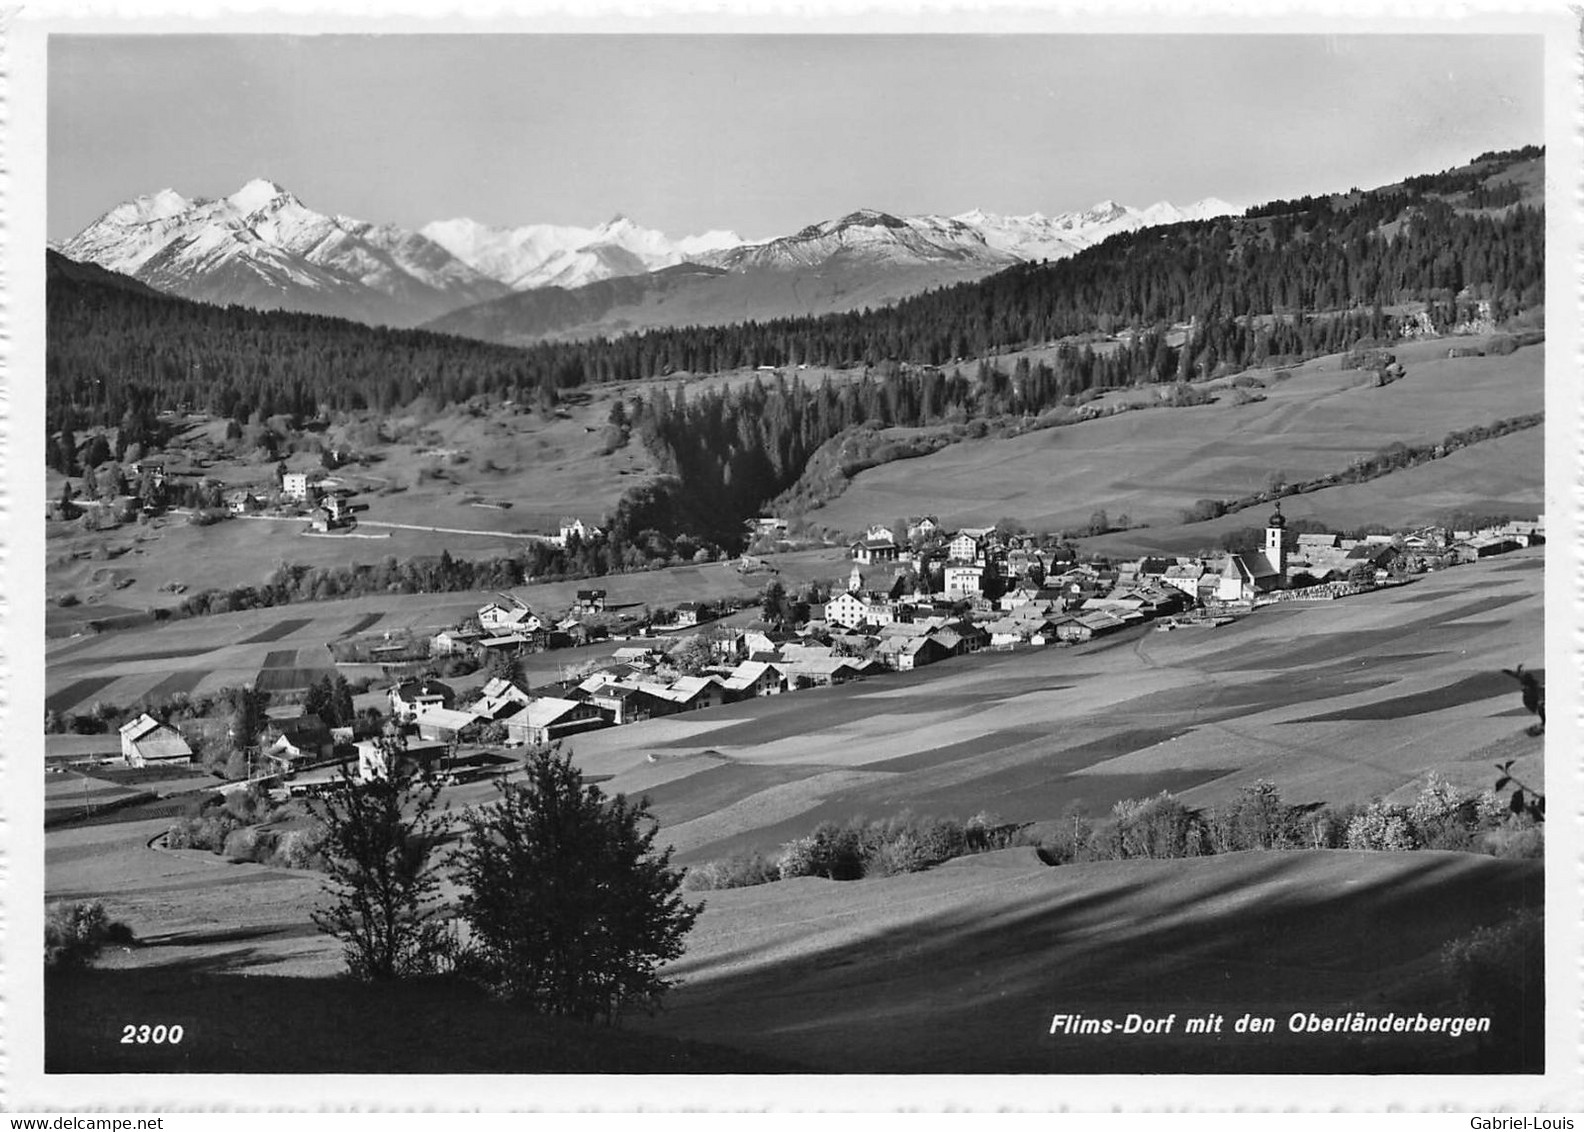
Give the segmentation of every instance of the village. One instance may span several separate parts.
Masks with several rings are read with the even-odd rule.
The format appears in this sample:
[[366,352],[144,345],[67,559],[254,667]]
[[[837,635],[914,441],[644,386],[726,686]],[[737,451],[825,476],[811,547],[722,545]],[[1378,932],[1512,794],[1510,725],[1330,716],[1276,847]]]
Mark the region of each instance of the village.
[[[1413,577],[1544,542],[1544,517],[1467,531],[1433,527],[1347,539],[1338,534],[1291,532],[1278,500],[1265,525],[1263,549],[1210,556],[1147,556],[1124,562],[1080,561],[1073,545],[993,527],[943,528],[931,515],[910,520],[904,530],[876,524],[846,548],[851,570],[840,593],[811,584],[794,596],[771,574],[756,610],[690,601],[638,615],[608,610],[605,589],[579,589],[573,606],[560,615],[537,611],[509,592],[479,607],[474,615],[429,635],[344,640],[327,644],[337,663],[378,663],[390,683],[365,695],[381,703],[333,727],[319,714],[282,705],[255,736],[232,737],[257,755],[222,793],[259,783],[283,794],[308,793],[341,782],[345,772],[365,781],[403,769],[427,768],[456,783],[508,770],[517,763],[508,750],[548,746],[584,732],[924,667],[987,650],[1074,647],[1151,622],[1157,631],[1213,629],[1275,603],[1331,601],[1413,581]],[[180,729],[145,712],[120,727],[121,757],[130,767],[175,766],[195,760]],[[519,662],[531,653],[603,641],[617,644],[609,656],[565,668],[561,679],[530,688]],[[751,523],[761,537],[785,533],[785,521],[764,517]],[[451,672],[488,677],[461,692],[444,678]],[[562,533],[597,539],[601,532],[569,517]],[[774,570],[752,555],[737,566],[747,574]]]

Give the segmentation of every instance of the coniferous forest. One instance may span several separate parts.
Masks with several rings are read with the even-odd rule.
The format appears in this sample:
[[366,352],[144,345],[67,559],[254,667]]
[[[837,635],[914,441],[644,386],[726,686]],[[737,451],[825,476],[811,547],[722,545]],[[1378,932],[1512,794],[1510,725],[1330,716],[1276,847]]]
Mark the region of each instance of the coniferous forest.
[[[1072,397],[1137,382],[1184,382],[1279,360],[1347,350],[1362,340],[1396,337],[1398,304],[1425,304],[1436,326],[1471,320],[1483,300],[1496,322],[1543,304],[1545,211],[1516,201],[1511,185],[1489,185],[1491,176],[1544,152],[1529,148],[1482,156],[1471,169],[1413,178],[1389,189],[1274,202],[1228,217],[1122,233],[1059,263],[1022,264],[980,281],[931,291],[879,310],[731,325],[660,330],[618,338],[509,348],[416,330],[394,331],[311,315],[217,307],[161,296],[49,253],[47,419],[49,433],[117,426],[126,442],[153,436],[159,410],[189,405],[237,420],[367,410],[389,413],[424,397],[439,409],[485,395],[551,410],[562,391],[590,384],[757,366],[864,366],[863,380],[817,386],[783,378],[687,399],[662,393],[633,405],[627,421],[685,493],[650,492],[627,509],[638,528],[649,511],[678,529],[718,540],[795,481],[818,446],[856,425],[913,425],[1040,413]],[[983,359],[1001,350],[1127,329],[1135,332],[1106,350],[1064,341],[1049,363],[1020,361],[1010,374]]]

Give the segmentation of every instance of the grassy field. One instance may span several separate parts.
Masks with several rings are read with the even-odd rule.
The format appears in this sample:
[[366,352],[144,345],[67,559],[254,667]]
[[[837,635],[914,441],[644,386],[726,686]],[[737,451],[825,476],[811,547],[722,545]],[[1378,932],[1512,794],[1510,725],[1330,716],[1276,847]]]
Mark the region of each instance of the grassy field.
[[[1212,804],[1260,778],[1273,781],[1291,804],[1412,797],[1432,770],[1471,790],[1490,786],[1494,763],[1513,757],[1525,781],[1543,781],[1541,741],[1523,734],[1528,719],[1502,666],[1544,667],[1541,549],[1427,576],[1411,586],[1332,603],[1265,609],[1222,629],[1167,634],[1138,629],[1084,646],[983,654],[835,688],[774,697],[581,735],[572,744],[578,764],[608,790],[647,795],[679,862],[690,863],[749,849],[771,851],[826,818],[878,817],[906,810],[965,818],[984,809],[1007,821],[1052,822],[1074,808],[1102,815],[1114,801],[1170,789],[1196,805]],[[336,963],[306,926],[305,903],[317,888],[312,876],[146,849],[163,824],[131,821],[50,832],[46,844],[49,894],[110,899],[140,934],[163,936],[260,928],[259,963],[295,973],[327,973]],[[318,621],[279,641],[222,647],[202,663],[251,649],[252,661],[334,627]],[[202,642],[216,627],[187,623],[144,633],[121,664],[134,665],[156,636]],[[108,665],[114,633],[67,655],[84,666]],[[454,789],[456,805],[487,799],[487,784]],[[263,627],[248,614],[231,631],[244,637]]]
[[[917,514],[935,514],[946,526],[985,525],[1012,516],[1039,530],[1083,527],[1095,510],[1168,529],[1200,498],[1229,499],[1264,490],[1273,470],[1295,481],[1345,470],[1351,461],[1399,441],[1410,444],[1435,443],[1452,431],[1544,409],[1544,346],[1530,346],[1510,356],[1448,359],[1446,340],[1396,346],[1408,376],[1383,388],[1373,388],[1360,372],[1339,369],[1334,356],[1291,368],[1292,378],[1276,383],[1269,371],[1249,371],[1268,382],[1265,401],[1235,406],[1226,389],[1214,405],[1140,411],[1011,438],[956,444],[930,456],[888,464],[860,473],[840,497],[807,515],[815,525],[847,532]],[[1323,518],[1351,527],[1370,522],[1428,521],[1442,510],[1483,500],[1508,502],[1532,512],[1543,509],[1540,431],[1535,429],[1357,487],[1331,489],[1294,499],[1292,514]],[[1262,516],[1240,518],[1236,526],[1262,522]],[[1108,396],[1136,400],[1137,390]],[[1153,531],[1136,539],[1162,538]]]
[[[712,894],[676,972],[686,979],[661,1016],[640,1023],[647,1031],[675,1038],[700,1037],[805,1063],[822,1072],[913,1073],[1190,1073],[1511,1072],[1519,1067],[1516,1033],[1502,1033],[1500,1054],[1471,1036],[1427,1042],[1423,1035],[1292,1034],[1287,1025],[1293,1011],[1457,1014],[1437,961],[1441,943],[1542,901],[1540,864],[1451,853],[1246,852],[1186,861],[1105,862],[1049,869],[1025,848],[959,859],[926,873],[850,883],[811,878]],[[1130,1012],[1155,1020],[1175,1013],[1174,1033],[1076,1036],[1048,1032],[1057,1012],[1123,1023]],[[1275,1019],[1275,1034],[1236,1034],[1235,1021],[1245,1014]],[[1189,1017],[1223,1016],[1221,1035],[1185,1034]],[[1528,1019],[1537,1030],[1544,1013],[1536,1002]]]

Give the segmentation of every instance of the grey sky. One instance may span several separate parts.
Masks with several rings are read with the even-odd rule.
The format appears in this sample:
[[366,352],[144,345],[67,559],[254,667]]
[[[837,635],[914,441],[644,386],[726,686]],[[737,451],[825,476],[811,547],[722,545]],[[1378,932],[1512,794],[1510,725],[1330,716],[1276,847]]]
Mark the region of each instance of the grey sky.
[[1541,41],[1538,36],[666,36],[52,36],[49,57],[49,236],[64,239],[122,200],[169,186],[189,196],[224,196],[255,175],[276,179],[317,210],[409,226],[460,215],[493,224],[595,224],[618,212],[675,236],[721,227],[764,238],[864,206],[902,213],[1070,211],[1109,197],[1135,205],[1219,196],[1238,203],[1379,183],[1460,163],[1483,150],[1543,141]]

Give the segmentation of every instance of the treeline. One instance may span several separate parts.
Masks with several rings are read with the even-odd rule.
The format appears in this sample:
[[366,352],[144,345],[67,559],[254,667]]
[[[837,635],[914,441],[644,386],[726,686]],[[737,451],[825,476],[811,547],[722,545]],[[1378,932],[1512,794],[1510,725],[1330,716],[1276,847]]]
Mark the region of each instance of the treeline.
[[1502,857],[1538,857],[1544,852],[1542,827],[1493,791],[1473,795],[1431,775],[1412,803],[1375,802],[1341,805],[1289,805],[1271,781],[1256,782],[1217,807],[1193,808],[1166,791],[1152,797],[1118,801],[1105,818],[1092,819],[1076,814],[1045,824],[1046,832],[1036,834],[1034,823],[1006,824],[983,812],[965,822],[904,814],[876,821],[825,822],[771,854],[749,852],[692,866],[684,884],[695,891],[750,886],[803,876],[848,880],[920,871],[956,857],[1014,846],[1034,845],[1045,864],[1060,865],[1102,860],[1174,859],[1250,850],[1333,849],[1392,851],[1435,849],[1480,852]]
[[[1307,198],[1271,215],[1227,217],[1118,234],[1068,260],[1018,266],[986,279],[929,292],[878,310],[711,327],[687,327],[607,339],[510,349],[419,331],[389,331],[316,316],[222,308],[142,295],[56,268],[48,274],[47,427],[109,427],[152,406],[195,405],[234,419],[367,409],[388,412],[426,396],[440,408],[484,394],[550,407],[558,390],[587,384],[763,365],[876,365],[888,359],[937,366],[1013,347],[1124,327],[1156,327],[1192,320],[1219,328],[1188,347],[1190,365],[1201,367],[1201,348],[1212,346],[1217,361],[1252,365],[1262,348],[1274,354],[1339,347],[1331,319],[1295,319],[1264,331],[1249,316],[1380,307],[1407,301],[1454,302],[1463,291],[1492,302],[1498,320],[1543,300],[1544,210],[1520,206],[1500,216],[1463,214],[1441,198],[1412,189],[1363,193],[1336,207],[1326,198]],[[1379,336],[1389,328],[1345,322],[1340,331]],[[1158,376],[1169,356],[1149,358]]]

